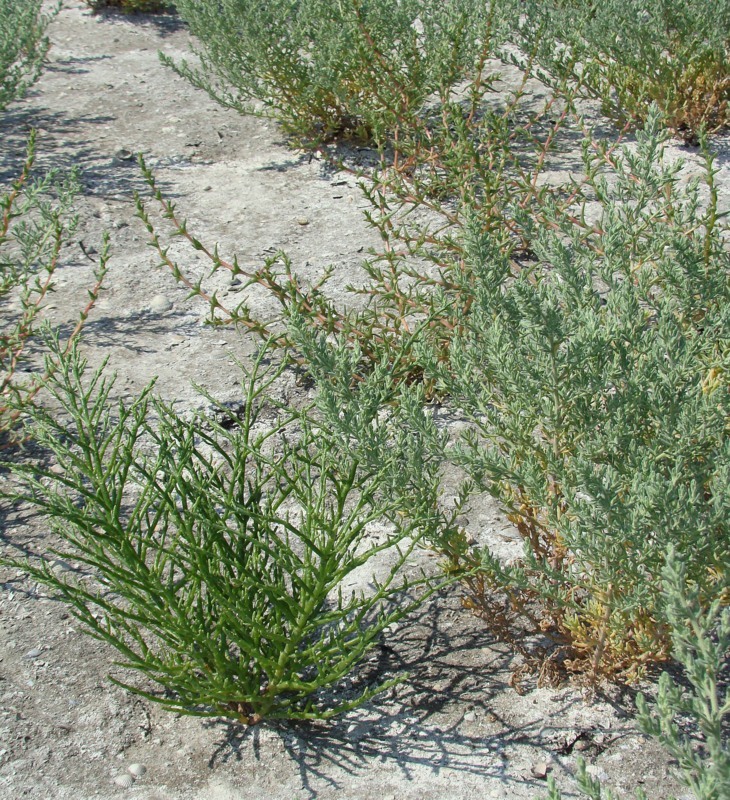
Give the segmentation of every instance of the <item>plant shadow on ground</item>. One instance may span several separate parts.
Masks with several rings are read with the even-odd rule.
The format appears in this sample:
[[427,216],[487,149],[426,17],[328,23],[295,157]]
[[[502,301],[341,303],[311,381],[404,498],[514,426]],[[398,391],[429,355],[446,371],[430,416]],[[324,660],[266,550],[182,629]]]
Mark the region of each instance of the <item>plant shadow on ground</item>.
[[[32,558],[38,556],[38,542],[45,539],[46,533],[29,536],[24,533],[32,524],[34,517],[32,513],[26,509],[13,507],[9,504],[0,504],[0,544],[12,552],[14,558]],[[13,591],[35,597],[35,590],[28,585],[27,576],[21,574],[0,583],[0,591]],[[9,458],[6,450],[3,454],[3,458]],[[21,457],[27,457],[24,453]]]
[[[48,534],[47,529],[38,529],[33,525],[37,518],[36,513],[26,505],[15,502],[5,497],[0,497],[0,546],[16,558],[37,558],[44,549]],[[47,451],[31,439],[16,443],[9,440],[6,431],[0,433],[0,482],[13,479],[10,472],[10,464],[30,461],[47,468],[50,464],[50,455]],[[0,593],[12,591],[32,597],[36,597],[37,584],[29,584],[27,575],[21,573],[0,583]]]
[[[302,723],[274,722],[251,728],[220,719],[204,723],[222,734],[207,766],[244,761],[248,749],[257,761],[267,759],[262,749],[274,738],[295,766],[307,798],[316,799],[323,787],[342,789],[337,773],[355,776],[368,770],[374,761],[395,763],[405,779],[410,780],[415,770],[429,769],[434,774],[450,772],[501,781],[506,798],[517,785],[533,787],[536,797],[546,785],[525,770],[513,769],[514,749],[532,753],[539,748],[554,774],[570,775],[555,755],[569,753],[575,740],[584,736],[590,743],[590,730],[575,735],[576,725],[564,720],[570,709],[583,702],[579,692],[572,692],[551,704],[549,720],[533,718],[516,724],[495,708],[494,699],[512,690],[508,682],[516,664],[514,655],[460,606],[457,586],[431,601],[378,646],[354,679],[368,683],[381,681],[406,670],[411,676],[395,690],[380,695],[358,712],[327,722]],[[632,704],[627,695],[610,701],[620,718],[627,718]],[[626,735],[617,731],[610,743]],[[551,729],[546,749],[545,726]],[[596,754],[606,748],[595,746]]]
[[[40,175],[51,169],[59,170],[60,177],[68,176],[74,168],[79,169],[79,178],[83,195],[104,198],[119,196],[130,198],[135,190],[144,191],[146,185],[136,163],[136,154],[126,154],[124,159],[100,152],[93,146],[92,129],[88,139],[71,148],[58,147],[59,143],[87,125],[96,126],[109,124],[115,118],[107,116],[89,116],[71,119],[57,113],[50,114],[21,108],[5,112],[0,123],[0,131],[4,144],[0,162],[0,185],[8,184],[18,177],[26,151],[28,138],[32,129],[43,131],[38,135],[35,174]],[[173,194],[172,187],[168,185],[164,190]],[[161,180],[160,185],[162,189],[166,181]]]
[[[709,149],[715,156],[715,165],[717,168],[730,170],[730,130],[716,135],[709,137]],[[697,157],[701,157],[701,147],[685,143],[682,147],[687,153]]]
[[89,8],[89,13],[96,17],[100,22],[111,24],[131,24],[137,27],[151,27],[163,39],[181,31],[187,30],[187,25],[175,10],[161,11],[156,13],[138,12],[125,12],[119,9],[110,7],[100,9],[93,13]]
[[[113,314],[106,315],[102,312],[97,312],[89,318],[84,327],[84,338],[93,343],[94,347],[103,348],[117,347],[121,345],[138,355],[157,352],[158,347],[154,342],[154,337],[170,333],[169,319],[179,319],[179,325],[175,330],[177,334],[187,335],[192,339],[199,330],[200,326],[196,321],[191,322],[191,315],[182,312],[168,313],[165,318],[168,322],[160,322],[159,314],[149,311],[139,311],[121,319]],[[61,324],[58,328],[62,336],[66,335],[73,326]]]

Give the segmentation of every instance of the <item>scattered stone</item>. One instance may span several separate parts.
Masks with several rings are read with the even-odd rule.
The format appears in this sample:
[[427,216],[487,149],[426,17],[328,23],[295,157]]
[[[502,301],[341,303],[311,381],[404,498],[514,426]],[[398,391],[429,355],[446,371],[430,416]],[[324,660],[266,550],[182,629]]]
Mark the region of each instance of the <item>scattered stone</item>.
[[24,658],[27,659],[36,659],[42,654],[43,650],[40,648],[34,648],[25,653]]
[[127,789],[132,787],[134,783],[135,779],[131,774],[125,773],[116,776],[113,780],[114,783],[121,788]]
[[134,763],[128,766],[128,772],[136,778],[144,775],[147,771],[146,766],[140,763]]
[[549,771],[549,765],[544,761],[534,763],[531,769],[531,773],[534,777],[542,780],[546,779]]
[[159,294],[152,297],[149,303],[150,310],[156,313],[164,313],[172,309],[173,303],[168,298],[161,294]]
[[176,336],[164,347],[168,351],[185,343],[187,338],[183,336]]
[[468,722],[474,721],[476,719],[476,715],[474,711],[470,711],[466,713],[465,712],[463,719]]
[[135,159],[135,154],[131,151],[125,148],[121,148],[115,152],[115,158],[122,161],[130,161]]
[[609,777],[606,771],[597,765],[591,764],[586,767],[586,772],[598,780],[602,782],[607,781]]
[[307,217],[301,216],[296,218],[297,223],[302,226],[305,226],[309,224],[309,220]]

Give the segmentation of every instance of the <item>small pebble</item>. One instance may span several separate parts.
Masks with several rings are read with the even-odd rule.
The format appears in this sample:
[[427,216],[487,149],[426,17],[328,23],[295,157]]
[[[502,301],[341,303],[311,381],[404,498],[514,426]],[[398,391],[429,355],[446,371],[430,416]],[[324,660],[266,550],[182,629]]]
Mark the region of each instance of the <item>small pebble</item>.
[[543,761],[536,763],[532,766],[531,772],[534,777],[540,779],[546,779],[549,769],[549,765]]
[[304,226],[308,225],[309,224],[309,220],[307,217],[301,216],[296,220],[299,225]]
[[132,776],[136,777],[140,777],[144,775],[147,770],[146,766],[140,763],[134,763],[128,766],[128,771]]
[[594,764],[591,764],[586,767],[586,772],[598,780],[602,782],[607,781],[609,777],[607,772],[599,766]]
[[41,648],[33,648],[27,652],[24,656],[24,658],[29,659],[34,659],[39,657],[43,652]]
[[135,780],[133,776],[129,774],[120,774],[114,778],[114,783],[118,786],[125,789],[131,788],[133,785]]
[[166,296],[159,294],[152,297],[149,303],[150,310],[157,313],[163,313],[169,311],[173,306],[173,304]]
[[476,718],[476,714],[472,711],[471,711],[464,714],[464,718],[462,718],[466,721],[474,721]]

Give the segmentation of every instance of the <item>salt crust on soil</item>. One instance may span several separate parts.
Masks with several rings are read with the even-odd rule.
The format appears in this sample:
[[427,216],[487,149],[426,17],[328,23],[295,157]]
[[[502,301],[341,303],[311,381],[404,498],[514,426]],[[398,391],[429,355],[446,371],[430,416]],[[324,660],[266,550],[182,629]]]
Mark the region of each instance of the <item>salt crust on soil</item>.
[[[663,752],[634,728],[630,693],[614,690],[587,703],[578,688],[540,689],[526,679],[519,694],[508,682],[518,661],[460,606],[457,589],[437,598],[374,650],[364,672],[374,678],[406,669],[411,677],[392,693],[329,724],[305,726],[263,726],[253,730],[170,714],[111,685],[104,676],[115,673],[113,650],[83,635],[64,607],[20,574],[4,569],[0,607],[0,793],[3,798],[136,798],[140,800],[334,799],[467,800],[536,798],[545,794],[544,770],[550,770],[571,797],[576,796],[571,776],[579,754],[624,797],[640,784],[654,800],[682,794]],[[314,278],[327,264],[335,264],[336,287],[357,279],[362,253],[379,242],[362,217],[363,201],[354,182],[287,148],[273,124],[224,110],[159,64],[157,50],[179,58],[187,53],[189,35],[175,17],[93,17],[80,2],[69,2],[52,26],[50,64],[35,89],[1,116],[0,181],[16,173],[30,128],[38,128],[39,166],[82,169],[81,225],[75,242],[68,246],[48,316],[54,324],[69,324],[90,281],[90,255],[106,230],[111,234],[113,256],[106,289],[86,329],[84,352],[94,366],[106,357],[118,374],[117,393],[131,396],[156,375],[158,393],[182,410],[204,406],[191,384],[198,383],[224,402],[237,400],[239,373],[234,361],[251,354],[254,344],[234,330],[202,327],[205,308],[186,299],[169,274],[157,266],[133,207],[131,191],[145,187],[131,154],[143,151],[166,196],[176,202],[197,237],[252,265],[279,248],[287,251],[304,279]],[[43,522],[22,509],[3,509],[3,552],[42,551],[49,538]],[[517,534],[486,500],[469,514],[469,530],[494,546],[514,550]],[[730,142],[720,137],[721,205],[730,207]],[[187,271],[205,268],[191,248],[176,244],[172,251]],[[146,766],[128,789],[122,776],[133,763]],[[282,399],[294,399],[295,386]]]

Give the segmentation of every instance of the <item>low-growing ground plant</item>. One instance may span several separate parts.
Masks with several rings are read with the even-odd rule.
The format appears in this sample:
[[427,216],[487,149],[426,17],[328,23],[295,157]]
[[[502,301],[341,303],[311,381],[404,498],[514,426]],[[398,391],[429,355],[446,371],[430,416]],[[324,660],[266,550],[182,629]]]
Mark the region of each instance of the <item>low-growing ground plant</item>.
[[600,99],[604,112],[620,123],[642,124],[653,102],[660,108],[668,125],[688,141],[696,143],[700,129],[717,131],[730,123],[730,4],[725,0],[660,0],[612,0],[599,4],[568,0],[531,0],[527,3],[413,0],[396,4],[355,0],[319,0],[300,5],[281,0],[262,6],[249,0],[227,0],[217,5],[180,0],[178,9],[200,41],[200,67],[178,64],[163,56],[163,61],[226,105],[247,113],[271,113],[289,134],[312,145],[345,134],[392,143],[394,128],[405,128],[465,79],[478,81],[486,56],[495,55],[504,41],[512,45],[508,59],[519,57],[543,66],[548,82],[571,79],[584,95]]
[[53,13],[58,12],[58,7],[49,15],[42,12],[43,0],[0,0],[0,110],[4,109],[9,103],[22,97],[39,76],[50,43],[44,34]]
[[176,7],[199,40],[199,68],[161,55],[162,60],[220,102],[244,113],[263,113],[275,116],[287,134],[300,141],[321,142],[342,135],[381,140],[394,125],[418,114],[431,94],[439,95],[473,72],[485,52],[492,52],[505,19],[514,13],[512,2],[484,2],[480,0],[402,0],[396,4],[385,0],[311,0],[305,3],[275,0],[264,4],[250,0],[223,0],[217,3],[201,3],[194,0],[179,0]]
[[[36,134],[32,131],[28,143],[25,162],[18,178],[7,188],[0,189],[0,306],[3,312],[0,327],[0,442],[16,439],[18,421],[48,376],[41,371],[24,372],[36,336],[44,302],[51,291],[62,248],[72,235],[77,223],[72,211],[73,200],[78,191],[78,182],[74,173],[62,180],[56,171],[39,178],[34,175]],[[44,33],[52,17],[60,8],[60,4],[48,14],[42,13],[42,0],[0,0],[0,112],[11,102],[21,98],[39,76],[49,43]],[[68,335],[67,343],[71,342],[80,331],[98,296],[106,269],[107,249],[105,245],[87,303],[82,303],[78,321]]]
[[[417,443],[401,435],[375,467],[344,451],[339,440],[305,413],[271,407],[266,395],[287,365],[270,363],[264,348],[244,376],[241,413],[219,408],[222,420],[184,419],[151,395],[151,386],[132,403],[114,408],[108,399],[114,382],[99,371],[90,376],[76,346],[68,352],[52,340],[48,387],[61,411],[55,416],[37,407],[31,410],[33,436],[54,456],[59,469],[14,464],[26,483],[15,495],[49,518],[61,544],[40,562],[13,562],[65,600],[92,635],[113,645],[121,655],[121,664],[157,684],[158,692],[145,683],[122,683],[128,688],[181,713],[229,717],[251,725],[265,719],[322,719],[358,705],[397,680],[347,687],[348,676],[387,626],[409,612],[440,584],[419,572],[407,579],[403,567],[434,523],[427,515],[404,514],[403,498],[409,497],[409,471],[403,468]],[[437,463],[423,464],[435,493]],[[53,571],[54,555],[73,569]],[[360,412],[355,407],[341,411],[354,421]],[[364,438],[364,420],[355,427],[359,440]],[[377,576],[368,572],[379,561]]]
[[[727,683],[730,652],[730,609],[726,608],[727,597],[719,596],[708,606],[691,580],[683,563],[670,550],[663,574],[663,612],[671,631],[674,657],[684,669],[689,686],[688,692],[673,682],[666,671],[660,678],[656,702],[653,709],[641,694],[637,701],[639,724],[644,732],[657,738],[678,763],[682,780],[699,800],[719,800],[730,795],[730,757],[726,723],[730,715],[730,690]],[[700,740],[699,748],[695,746],[688,735],[680,729],[675,720],[679,716],[689,718],[697,728]]]
[[[473,435],[446,453],[470,472],[473,484],[464,489],[464,503],[474,486],[495,494],[525,539],[525,561],[507,567],[447,526],[434,543],[465,576],[469,605],[516,645],[527,630],[552,637],[554,662],[597,679],[605,674],[637,675],[646,663],[669,656],[668,630],[658,617],[659,581],[667,541],[677,546],[704,604],[725,591],[728,583],[727,472],[729,257],[711,156],[707,153],[704,179],[681,190],[678,186],[679,166],[665,162],[661,111],[648,102],[636,150],[605,144],[587,134],[583,146],[583,174],[559,184],[543,181],[561,132],[581,129],[574,102],[589,67],[572,84],[581,59],[563,48],[558,75],[544,75],[555,93],[531,112],[521,105],[528,79],[541,74],[531,63],[545,59],[549,29],[527,14],[522,34],[540,41],[513,61],[523,69],[524,82],[495,109],[485,48],[468,85],[444,87],[435,106],[389,125],[390,148],[364,191],[373,209],[369,219],[381,232],[386,250],[368,263],[367,307],[357,312],[338,309],[318,286],[304,288],[283,253],[271,258],[259,269],[247,271],[197,240],[145,174],[174,229],[219,268],[266,288],[281,304],[284,327],[254,317],[245,305],[230,310],[181,272],[162,245],[141,199],[137,207],[163,260],[177,278],[210,303],[212,321],[231,321],[297,350],[304,365],[326,383],[335,375],[326,337],[363,359],[348,379],[355,385],[388,362],[389,403],[395,402],[397,382],[425,381],[429,395],[446,396],[473,422]],[[329,423],[334,430],[342,423],[331,403]]]
[[[71,207],[78,188],[75,174],[62,181],[56,173],[49,173],[39,179],[33,176],[36,136],[34,131],[29,140],[26,159],[22,172],[5,193],[0,193],[0,307],[2,311],[2,323],[0,327],[0,436],[11,441],[17,435],[16,424],[48,377],[41,365],[31,366],[30,356],[34,347],[39,341],[37,334],[44,304],[52,287],[62,248],[72,235],[77,223]],[[99,294],[106,270],[107,250],[105,245],[87,300],[81,303],[79,318],[67,334],[67,346],[78,335]]]
[[715,131],[730,125],[730,3],[726,0],[611,0],[599,3],[587,3],[582,0],[543,0],[528,4],[527,16],[532,17],[528,41],[536,35],[554,45],[540,48],[544,66],[555,73],[569,72],[578,77],[589,95],[600,99],[603,111],[619,122],[643,123],[653,102],[660,108],[668,126],[688,141],[696,144],[699,130]]
[[468,602],[487,619],[502,620],[505,627],[520,623],[551,636],[562,649],[565,666],[597,675],[618,671],[629,677],[649,661],[668,656],[668,631],[659,614],[660,582],[667,544],[672,543],[686,565],[688,582],[706,605],[728,590],[730,550],[727,510],[730,497],[728,421],[730,417],[730,258],[727,226],[721,222],[712,156],[707,152],[704,176],[682,189],[677,182],[680,165],[666,161],[658,114],[653,110],[634,149],[594,153],[586,142],[584,167],[595,197],[567,213],[546,202],[541,222],[524,221],[523,232],[531,232],[527,251],[505,232],[485,232],[478,216],[464,231],[464,289],[474,300],[468,310],[458,306],[452,320],[454,335],[446,361],[440,347],[421,346],[423,370],[473,424],[471,432],[448,455],[467,470],[476,486],[495,495],[525,540],[525,560],[507,567],[489,553],[454,548],[455,560],[471,568],[481,558],[483,583]]

